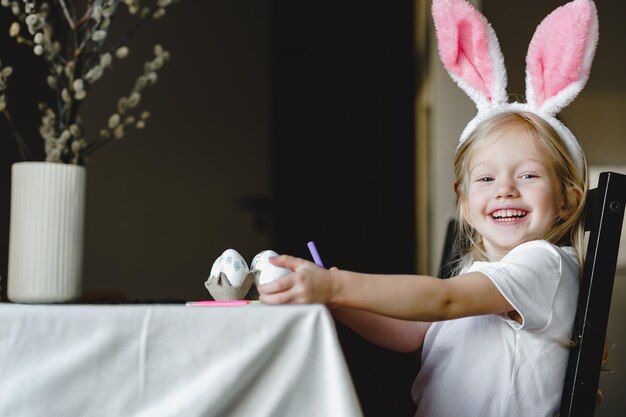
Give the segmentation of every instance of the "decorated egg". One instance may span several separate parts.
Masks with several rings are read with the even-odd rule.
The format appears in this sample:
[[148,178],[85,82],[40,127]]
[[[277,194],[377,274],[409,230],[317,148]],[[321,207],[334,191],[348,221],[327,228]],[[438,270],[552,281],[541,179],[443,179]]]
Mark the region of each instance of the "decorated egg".
[[249,270],[247,263],[241,255],[235,249],[226,249],[215,261],[211,269],[210,276],[213,277],[217,277],[222,272],[225,274],[229,282],[233,286],[240,286]]
[[256,278],[255,283],[257,286],[265,284],[273,281],[291,273],[292,272],[288,269],[276,266],[269,262],[270,257],[278,256],[278,253],[272,250],[265,250],[256,255],[253,260],[251,265],[251,269],[259,271]]

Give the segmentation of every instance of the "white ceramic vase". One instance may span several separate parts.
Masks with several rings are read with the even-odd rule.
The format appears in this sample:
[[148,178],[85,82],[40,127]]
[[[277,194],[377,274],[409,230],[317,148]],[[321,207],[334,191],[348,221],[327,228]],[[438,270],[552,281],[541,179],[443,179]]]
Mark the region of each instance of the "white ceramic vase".
[[70,301],[80,296],[82,275],[83,237],[85,198],[86,171],[84,167],[59,163],[39,162],[22,162],[12,165],[12,171],[8,281],[7,294],[10,301],[22,303],[46,303]]

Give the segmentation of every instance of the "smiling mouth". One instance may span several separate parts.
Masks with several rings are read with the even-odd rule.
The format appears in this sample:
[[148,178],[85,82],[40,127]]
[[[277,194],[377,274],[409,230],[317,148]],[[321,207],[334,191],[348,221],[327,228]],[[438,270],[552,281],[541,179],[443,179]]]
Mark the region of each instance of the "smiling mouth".
[[491,213],[492,218],[497,221],[502,222],[511,222],[525,217],[528,212],[523,210],[515,209],[505,209],[503,210],[498,210]]

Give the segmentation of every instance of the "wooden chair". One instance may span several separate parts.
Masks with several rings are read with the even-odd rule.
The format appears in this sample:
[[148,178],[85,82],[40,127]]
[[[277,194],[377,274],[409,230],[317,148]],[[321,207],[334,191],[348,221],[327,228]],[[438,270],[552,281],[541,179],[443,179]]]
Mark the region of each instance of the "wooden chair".
[[597,188],[590,191],[587,201],[586,216],[586,228],[589,232],[589,237],[579,298],[579,302],[573,337],[576,344],[570,354],[561,404],[560,417],[593,417],[596,405],[596,399],[611,301],[626,199],[626,176],[611,172],[604,172],[600,174]]
[[[611,301],[626,199],[626,175],[603,171],[600,175],[597,188],[590,190],[587,197],[585,227],[589,234],[576,318],[572,339],[576,343],[570,352],[561,404],[560,417],[590,417],[594,414]],[[448,227],[440,271],[440,277],[448,279],[457,256],[455,249],[456,221],[450,220]]]

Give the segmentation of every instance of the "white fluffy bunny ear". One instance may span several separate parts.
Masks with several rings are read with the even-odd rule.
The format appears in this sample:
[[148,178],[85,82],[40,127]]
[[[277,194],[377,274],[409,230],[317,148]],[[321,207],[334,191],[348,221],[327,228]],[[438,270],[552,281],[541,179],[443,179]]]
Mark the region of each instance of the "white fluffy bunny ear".
[[506,86],[507,80],[503,57],[495,33],[485,17],[465,0],[434,0],[432,6],[432,13],[435,25],[440,58],[444,66],[452,78],[468,95],[476,104],[479,111],[483,109],[500,103],[507,102]]
[[526,59],[526,97],[530,108],[539,113],[555,115],[575,98],[584,87],[588,79],[598,39],[598,20],[596,8],[592,0],[575,0],[556,9],[544,19],[538,27],[530,43]]

